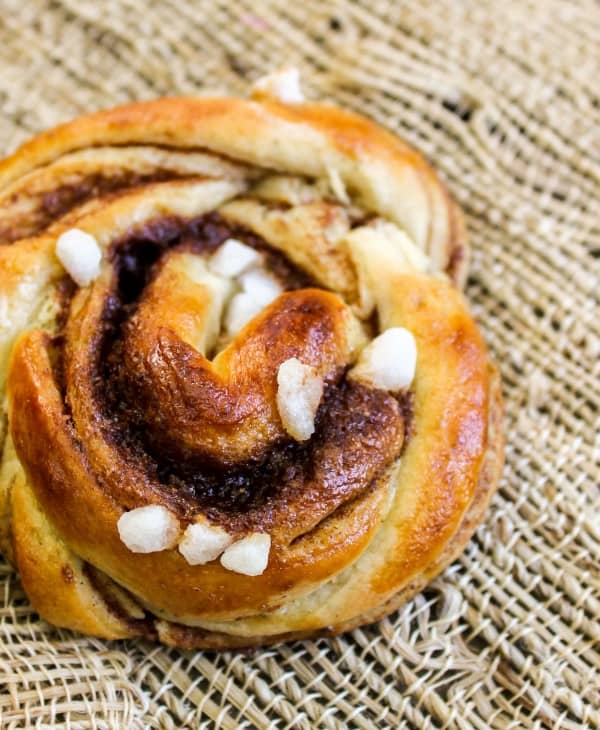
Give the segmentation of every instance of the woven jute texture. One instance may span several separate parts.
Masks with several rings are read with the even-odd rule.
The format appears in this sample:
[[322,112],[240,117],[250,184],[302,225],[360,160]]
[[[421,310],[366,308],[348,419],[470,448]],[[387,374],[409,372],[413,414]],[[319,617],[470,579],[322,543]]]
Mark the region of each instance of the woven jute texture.
[[507,405],[507,467],[492,508],[462,557],[421,595],[387,620],[337,639],[298,643],[250,653],[187,653],[138,642],[101,642],[49,627],[32,611],[11,568],[0,562],[0,727],[5,728],[55,727],[78,728],[400,728],[600,728],[599,567],[600,257],[600,6],[592,2],[498,0],[394,2],[388,0],[272,2],[167,0],[47,1],[0,0],[0,151],[7,152],[29,136],[56,123],[106,106],[169,94],[244,93],[250,79],[287,62],[301,67],[307,96],[332,100],[370,116],[408,139],[431,159],[465,210],[474,252],[468,294],[502,371]]

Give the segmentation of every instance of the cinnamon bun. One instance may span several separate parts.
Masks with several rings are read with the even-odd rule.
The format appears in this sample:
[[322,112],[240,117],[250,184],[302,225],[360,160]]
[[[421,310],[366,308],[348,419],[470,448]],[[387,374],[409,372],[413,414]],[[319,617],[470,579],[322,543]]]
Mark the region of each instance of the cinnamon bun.
[[404,142],[365,119],[328,105],[303,102],[293,88],[281,102],[262,84],[251,98],[174,98],[129,105],[83,118],[37,136],[0,164],[0,378],[5,403],[0,474],[0,548],[16,567],[32,604],[50,623],[106,638],[142,636],[183,647],[243,647],[347,630],[386,615],[420,589],[459,554],[481,520],[499,477],[503,443],[499,378],[461,291],[468,265],[468,249],[460,212],[424,159]]

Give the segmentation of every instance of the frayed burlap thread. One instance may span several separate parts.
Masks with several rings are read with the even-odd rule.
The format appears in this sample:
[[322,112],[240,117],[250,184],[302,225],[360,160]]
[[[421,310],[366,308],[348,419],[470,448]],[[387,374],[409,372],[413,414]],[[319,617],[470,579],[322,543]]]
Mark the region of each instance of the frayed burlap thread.
[[600,97],[600,7],[591,0],[507,0],[394,2],[390,0],[217,1],[167,0],[150,4],[141,0],[0,0],[0,152],[6,153],[41,129],[87,112],[132,100],[175,94],[243,93],[255,76],[286,63],[301,67],[307,96],[332,100],[368,115],[407,138],[429,157],[465,210],[474,255],[467,293],[502,371],[507,407],[507,467],[487,518],[459,560],[419,596],[385,621],[332,640],[297,643],[251,653],[182,652],[138,642],[104,642],[53,629],[36,617],[9,567],[0,562],[0,727],[5,728],[325,728],[600,728],[599,450],[600,402]]

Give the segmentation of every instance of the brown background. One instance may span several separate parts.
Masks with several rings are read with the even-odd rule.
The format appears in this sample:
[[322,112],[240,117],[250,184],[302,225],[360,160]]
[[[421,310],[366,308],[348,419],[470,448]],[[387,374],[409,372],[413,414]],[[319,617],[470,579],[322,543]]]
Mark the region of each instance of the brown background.
[[51,726],[113,728],[245,727],[302,728],[490,727],[567,728],[600,727],[598,669],[599,606],[598,575],[599,391],[600,183],[600,6],[593,2],[504,0],[424,2],[284,0],[279,2],[171,0],[48,1],[0,0],[0,152],[8,152],[30,135],[69,117],[127,101],[169,94],[244,93],[249,79],[286,62],[301,67],[308,96],[333,100],[367,114],[406,137],[431,159],[465,209],[475,257],[467,291],[504,375],[509,440],[505,476],[490,513],[461,559],[424,593],[388,620],[336,640],[300,643],[246,655],[178,652],[139,643],[107,643],[49,629],[31,610],[12,571],[0,560],[0,727]]

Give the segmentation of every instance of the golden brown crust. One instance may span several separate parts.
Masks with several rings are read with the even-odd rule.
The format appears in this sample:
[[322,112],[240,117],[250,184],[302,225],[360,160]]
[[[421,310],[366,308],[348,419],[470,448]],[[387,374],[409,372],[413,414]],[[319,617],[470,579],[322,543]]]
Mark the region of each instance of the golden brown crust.
[[[10,431],[20,463],[8,460],[0,472],[0,511],[25,588],[40,612],[51,622],[108,638],[143,635],[176,645],[220,648],[260,644],[352,628],[386,614],[417,591],[459,553],[480,520],[498,479],[502,448],[499,382],[463,297],[442,272],[464,282],[468,254],[461,214],[423,158],[406,144],[360,117],[323,105],[225,99],[164,99],[103,112],[42,134],[0,165],[0,237],[13,244],[0,249],[0,283],[9,308],[8,326],[0,338],[0,356],[11,357],[8,381]],[[148,504],[165,504],[185,527],[203,515],[237,539],[253,531],[270,533],[272,544],[267,569],[259,577],[236,574],[216,562],[192,566],[174,549],[147,554],[132,553],[120,539],[116,524],[123,512]],[[224,282],[218,298],[204,261],[230,235],[264,252],[270,270],[287,290],[228,342],[204,333],[238,284]],[[373,331],[403,326],[415,334],[418,356],[416,377],[409,393],[393,395],[351,382],[345,376]],[[280,419],[276,398],[278,365],[292,356],[311,366],[327,385],[314,436],[305,446],[292,443]],[[53,255],[57,235],[74,226],[94,235],[105,255],[99,278],[65,297],[64,274]]]
[[[324,104],[286,105],[265,99],[261,102],[227,98],[166,98],[155,101],[130,104],[76,120],[42,134],[25,144],[12,156],[0,163],[0,195],[22,177],[52,164],[69,153],[91,147],[138,144],[154,145],[176,149],[207,150],[243,163],[315,178],[326,178],[334,170],[348,190],[370,210],[401,224],[418,244],[429,252],[436,269],[448,268],[457,249],[463,257],[467,247],[460,211],[452,202],[436,175],[420,154],[393,135],[358,115]],[[464,271],[454,260],[456,280],[462,280]]]
[[490,366],[490,417],[488,425],[489,443],[478,484],[471,502],[456,531],[436,561],[429,566],[427,571],[413,578],[387,601],[369,612],[358,614],[348,621],[316,630],[290,632],[274,635],[234,637],[225,633],[211,632],[166,622],[157,624],[158,635],[163,643],[187,649],[205,649],[252,648],[308,638],[329,637],[372,623],[392,613],[424,589],[428,583],[459,557],[482,520],[500,479],[504,462],[504,411],[499,374],[495,366]]

